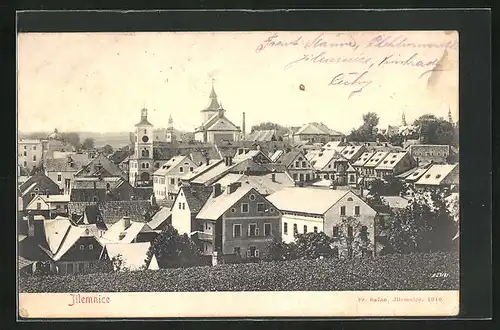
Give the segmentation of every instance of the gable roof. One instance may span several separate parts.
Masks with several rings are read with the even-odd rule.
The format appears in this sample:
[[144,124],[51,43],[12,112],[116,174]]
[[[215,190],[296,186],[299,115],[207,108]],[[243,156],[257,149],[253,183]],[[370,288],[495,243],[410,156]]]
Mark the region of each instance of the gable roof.
[[[141,231],[147,224],[143,222],[135,222],[131,221],[127,227],[127,221],[123,218],[122,218],[111,226],[103,235],[100,240],[103,244],[112,243],[131,243],[137,236]],[[119,237],[123,234],[125,235],[121,238]]]
[[209,198],[197,215],[196,219],[216,220],[231,207],[248,193],[252,190],[255,194],[259,193],[249,185],[243,184],[242,186],[237,188],[235,192],[229,193],[225,192],[216,197]]
[[129,182],[120,177],[105,177],[101,178],[93,177],[78,177],[73,180],[71,190],[88,189],[94,189],[107,190],[108,183],[111,191],[115,190],[124,184],[129,184]]
[[24,183],[20,185],[19,190],[23,196],[34,188],[34,187],[39,186],[43,188],[44,190],[48,190],[52,193],[57,192],[60,190],[58,185],[52,180],[43,173],[38,173],[28,178]]
[[44,165],[46,172],[76,172],[80,170],[88,161],[88,160],[83,161],[70,156],[65,157],[53,159],[54,158],[49,158],[45,160]]
[[389,153],[387,152],[382,151],[380,152],[381,151],[374,153],[372,157],[363,165],[366,167],[375,167],[379,165],[386,157]]
[[190,172],[183,176],[182,179],[183,180],[187,181],[192,180],[202,175],[208,171],[222,163],[223,163],[223,160],[219,159],[213,160],[215,159],[210,159],[208,165],[205,162],[201,165],[196,168],[195,168],[193,172]]
[[364,146],[345,146],[340,152],[343,157],[349,160],[350,160],[357,155],[360,151],[361,150],[366,150]]
[[[445,164],[447,165],[434,164],[425,172],[415,184],[420,185],[440,185],[443,181],[448,180],[448,178],[452,172],[458,169],[458,164],[451,165]],[[457,181],[455,178],[451,178],[453,181]],[[457,180],[458,178],[458,171],[457,172]]]
[[307,159],[304,154],[300,151],[293,150],[293,151],[283,154],[281,158],[280,158],[278,162],[288,167],[299,155],[302,155],[304,159]]
[[176,168],[176,166],[183,162],[184,161],[189,162],[190,165],[195,166],[189,158],[189,157],[181,155],[182,156],[177,156],[173,157],[164,164],[159,169],[155,171],[153,175],[162,176],[166,175],[171,171]]
[[86,228],[72,225],[69,220],[44,220],[44,230],[48,249],[43,246],[39,246],[50,256],[52,260],[57,261],[61,259],[66,253],[78,240],[82,236],[95,236],[89,233]]
[[365,152],[352,164],[355,166],[363,166],[367,163],[370,158],[372,158],[375,153],[373,152]]
[[208,131],[240,131],[240,129],[233,123],[223,115],[209,125],[206,125],[205,128]]
[[251,133],[248,139],[252,141],[271,141],[275,139],[277,139],[277,130],[271,129],[273,130],[258,130]]
[[166,221],[167,221],[169,217],[170,217],[172,212],[170,208],[166,207],[161,207],[151,218],[151,220],[147,223],[148,225],[151,229],[155,230]]
[[92,221],[97,221],[101,218],[104,224],[112,224],[120,220],[125,216],[129,216],[132,221],[143,222],[145,221],[145,214],[151,209],[151,204],[149,200],[133,200],[129,201],[101,201],[97,203],[93,202],[68,202],[68,214],[74,217],[81,217],[85,213],[88,219],[98,219],[96,220],[89,220]]
[[199,185],[186,185],[182,186],[178,195],[178,197],[182,193],[185,198],[191,213],[196,215],[206,202],[212,193],[213,189],[212,187],[207,187]]
[[111,260],[116,257],[121,256],[122,266],[132,271],[138,270],[142,267],[146,266],[147,253],[151,245],[151,242],[146,242],[142,243],[107,243],[101,253],[101,257],[106,254],[109,258]]
[[391,152],[383,159],[375,169],[378,170],[391,170],[401,162],[404,158],[409,156],[409,154],[405,152]]
[[332,159],[339,159],[343,157],[335,150],[333,149],[326,149],[328,150],[320,151],[311,151],[307,153],[306,157],[310,162],[314,169],[321,171],[322,170],[329,164]]
[[343,197],[351,192],[348,190],[321,189],[312,188],[292,187],[294,188],[285,188],[267,197],[267,199],[279,209],[285,211],[294,211],[302,213],[321,215],[325,213]]
[[114,163],[109,159],[102,154],[99,154],[87,164],[83,166],[76,174],[75,172],[75,177],[79,177],[104,176],[112,176],[121,177],[126,180],[127,180],[126,174]]
[[127,150],[116,150],[113,154],[109,156],[109,159],[115,164],[119,164],[125,161],[129,156],[129,151]]

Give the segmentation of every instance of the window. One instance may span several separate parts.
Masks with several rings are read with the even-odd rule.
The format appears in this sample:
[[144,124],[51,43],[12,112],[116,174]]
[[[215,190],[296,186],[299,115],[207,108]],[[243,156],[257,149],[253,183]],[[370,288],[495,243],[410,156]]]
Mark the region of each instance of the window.
[[254,223],[249,225],[249,229],[248,232],[249,230],[248,236],[259,236],[259,227],[258,229],[257,224]]
[[302,167],[305,168],[306,166],[306,162],[304,161],[302,161]]
[[269,223],[265,223],[264,226],[264,235],[267,236],[271,236],[271,224]]
[[33,161],[36,161],[36,155],[33,155]]
[[183,208],[182,207],[181,202],[179,202],[179,209]]
[[338,258],[339,254],[339,252],[338,247],[334,247],[333,250],[333,256]]
[[233,253],[237,255],[241,255],[241,251],[240,247],[234,247],[233,249]]
[[360,214],[360,206],[355,206],[354,209],[354,214],[355,216],[359,216]]
[[294,235],[297,235],[298,233],[298,228],[296,223],[295,225],[294,223],[293,228]]
[[142,163],[141,166],[144,170],[145,167],[145,163]]
[[37,210],[40,210],[41,208],[41,203],[39,202],[37,202]]
[[257,203],[257,211],[259,212],[263,212],[264,210],[264,203]]
[[353,199],[354,198],[350,197],[346,200],[349,201],[353,201]]
[[93,246],[91,243],[89,246],[89,250],[93,250]]
[[151,164],[147,163],[146,164],[146,168],[149,168],[149,165]]
[[255,195],[253,194],[250,195],[250,200],[253,201],[255,200]]
[[185,203],[182,203],[182,209],[185,210]]
[[234,224],[233,227],[233,237],[241,237],[241,224]]
[[171,185],[175,184],[175,178],[171,178],[170,180],[170,184],[173,184]]
[[161,181],[158,183],[162,184],[165,184],[165,178],[163,177],[161,177],[159,181]]
[[235,208],[231,208],[231,213],[235,213],[236,209],[235,211]]
[[27,162],[25,160],[23,163],[24,167],[28,166],[27,165]]
[[28,149],[27,148],[26,144],[24,147],[24,150]]
[[27,156],[27,152],[25,150],[23,153],[23,156]]
[[68,263],[67,266],[67,273],[71,274],[72,273],[74,272],[73,265],[72,263]]
[[84,250],[84,245],[80,245],[80,250]]
[[274,213],[274,208],[270,208],[270,213]]
[[314,233],[318,233],[318,227],[314,226]]
[[85,266],[85,264],[83,263],[79,263],[78,266],[78,271],[80,272],[84,272]]
[[305,225],[304,224],[303,229],[304,234],[307,233],[307,225]]
[[340,215],[345,215],[346,213],[346,207],[345,206],[341,206],[340,209]]
[[298,168],[300,163],[298,162],[300,161],[296,161],[295,163],[295,167]]
[[283,231],[285,235],[288,235],[288,225],[285,221],[284,224]]
[[332,235],[332,237],[338,237],[339,235],[339,230],[338,226],[333,226]]
[[145,128],[144,130],[144,134],[147,134],[147,130]]
[[361,238],[366,239],[368,238],[368,227],[366,226],[362,226],[360,232],[360,234]]
[[241,212],[244,213],[248,213],[249,209],[249,207],[248,203],[242,203],[241,206]]
[[179,167],[179,172],[182,173],[184,172],[184,168],[182,167],[183,166]]
[[193,172],[194,168],[192,167],[189,168],[190,172]]
[[351,238],[353,237],[353,228],[352,226],[348,226],[347,230],[348,232],[348,237]]

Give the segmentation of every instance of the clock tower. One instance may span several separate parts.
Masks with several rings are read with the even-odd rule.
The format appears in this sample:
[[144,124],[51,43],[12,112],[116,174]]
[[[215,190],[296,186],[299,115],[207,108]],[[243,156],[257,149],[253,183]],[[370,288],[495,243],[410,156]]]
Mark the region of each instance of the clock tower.
[[152,175],[154,171],[153,162],[153,126],[147,119],[147,109],[143,108],[141,111],[141,119],[139,123],[135,125],[136,129],[135,132],[134,155],[130,157],[129,172],[129,179],[131,184],[136,187],[139,186],[152,186]]

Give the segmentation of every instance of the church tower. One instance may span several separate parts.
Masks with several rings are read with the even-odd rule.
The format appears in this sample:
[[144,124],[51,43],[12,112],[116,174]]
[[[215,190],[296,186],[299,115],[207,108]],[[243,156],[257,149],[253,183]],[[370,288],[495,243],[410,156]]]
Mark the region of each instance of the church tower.
[[405,118],[405,114],[403,111],[402,116],[402,120],[401,125],[403,126],[407,126],[407,123]]
[[205,109],[201,110],[202,116],[202,123],[204,123],[209,119],[215,114],[219,112],[218,111],[220,107],[219,103],[217,99],[217,95],[214,89],[214,85],[212,80],[212,88],[211,92],[209,96],[209,102],[206,108]]
[[172,143],[176,141],[175,130],[173,124],[173,120],[171,115],[169,115],[168,124],[166,131],[166,142],[168,143]]
[[454,123],[453,120],[451,110],[449,107],[448,115],[448,119],[449,123],[453,124]]
[[129,172],[129,180],[132,185],[136,187],[139,186],[152,186],[152,175],[154,171],[153,162],[153,125],[147,120],[147,109],[143,108],[141,111],[141,119],[139,123],[135,125],[135,142],[134,155],[130,157]]

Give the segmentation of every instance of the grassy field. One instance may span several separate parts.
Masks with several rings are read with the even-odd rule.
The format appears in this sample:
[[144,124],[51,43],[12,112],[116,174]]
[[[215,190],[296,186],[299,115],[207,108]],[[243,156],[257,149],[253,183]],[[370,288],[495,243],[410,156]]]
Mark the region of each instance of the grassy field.
[[[438,253],[435,254],[390,255],[368,260],[298,260],[282,262],[265,262],[259,263],[195,267],[180,269],[166,269],[155,271],[146,271],[73,275],[34,276],[20,279],[20,292],[164,292],[187,291],[317,291],[370,290],[459,290],[458,254]],[[436,273],[448,274],[443,277],[436,277]]]

